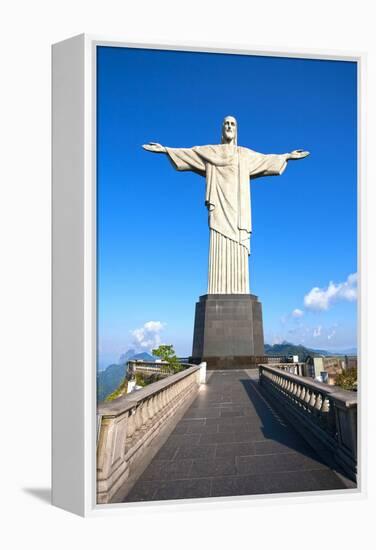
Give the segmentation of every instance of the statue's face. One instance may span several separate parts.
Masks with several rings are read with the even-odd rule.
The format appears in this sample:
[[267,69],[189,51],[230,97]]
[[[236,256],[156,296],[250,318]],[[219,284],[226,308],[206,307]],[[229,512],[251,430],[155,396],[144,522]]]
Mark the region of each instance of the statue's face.
[[229,116],[224,119],[223,123],[222,134],[225,142],[230,142],[236,139],[237,127],[237,123],[235,118],[231,116]]

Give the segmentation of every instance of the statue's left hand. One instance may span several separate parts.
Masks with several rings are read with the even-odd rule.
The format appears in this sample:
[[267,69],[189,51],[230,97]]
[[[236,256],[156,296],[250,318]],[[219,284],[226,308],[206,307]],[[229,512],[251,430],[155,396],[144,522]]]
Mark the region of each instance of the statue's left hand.
[[142,146],[145,150],[157,153],[161,153],[166,152],[166,150],[164,146],[158,143],[152,142],[150,142],[150,143],[142,145]]
[[309,151],[305,151],[300,149],[296,150],[295,150],[290,153],[289,154],[289,160],[295,160],[299,159],[304,158],[310,154]]

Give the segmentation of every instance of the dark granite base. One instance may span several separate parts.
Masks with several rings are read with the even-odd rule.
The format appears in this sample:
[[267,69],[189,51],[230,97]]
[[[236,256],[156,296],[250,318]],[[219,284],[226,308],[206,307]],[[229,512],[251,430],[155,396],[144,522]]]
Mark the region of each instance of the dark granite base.
[[212,370],[257,369],[260,364],[268,363],[268,356],[254,356],[235,356],[215,357],[211,356],[195,357],[189,357],[189,363],[198,365],[204,360],[207,364],[207,369]]
[[264,344],[262,314],[262,307],[256,296],[251,294],[236,294],[220,295],[215,294],[201,296],[199,301],[196,305],[192,358],[194,362],[207,361],[209,369],[250,368],[260,361],[254,357],[264,357]]

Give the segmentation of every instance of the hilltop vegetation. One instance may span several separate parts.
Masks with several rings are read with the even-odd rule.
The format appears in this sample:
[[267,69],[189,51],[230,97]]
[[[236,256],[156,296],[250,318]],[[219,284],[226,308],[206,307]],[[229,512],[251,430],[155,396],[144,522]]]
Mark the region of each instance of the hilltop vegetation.
[[97,401],[100,402],[105,400],[110,395],[117,390],[124,380],[126,372],[126,361],[133,359],[139,359],[149,361],[154,361],[155,359],[153,356],[145,352],[141,353],[135,353],[134,350],[129,350],[119,358],[119,363],[109,365],[107,368],[101,371],[97,372]]
[[275,344],[273,345],[265,344],[264,348],[266,355],[277,356],[287,356],[298,355],[300,361],[305,362],[308,356],[330,355],[329,351],[321,350],[316,350],[308,348],[302,345],[297,345],[287,342],[283,342],[280,344]]

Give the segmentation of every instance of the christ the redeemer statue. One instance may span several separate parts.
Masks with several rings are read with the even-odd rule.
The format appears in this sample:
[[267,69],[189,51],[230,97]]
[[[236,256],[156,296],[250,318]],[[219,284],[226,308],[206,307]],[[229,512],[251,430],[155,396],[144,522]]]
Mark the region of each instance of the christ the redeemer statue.
[[283,173],[289,160],[297,160],[305,157],[310,153],[302,150],[296,150],[286,154],[262,154],[237,145],[237,121],[233,116],[226,116],[222,124],[222,144],[201,146],[189,148],[172,148],[163,146],[157,143],[150,143],[142,147],[148,151],[167,154],[178,171],[192,171],[206,178],[206,190],[205,203],[209,212],[210,243],[208,281],[208,294],[249,294],[249,278],[248,257],[250,253],[250,238],[252,230],[251,213],[250,179],[265,176],[279,175]]

